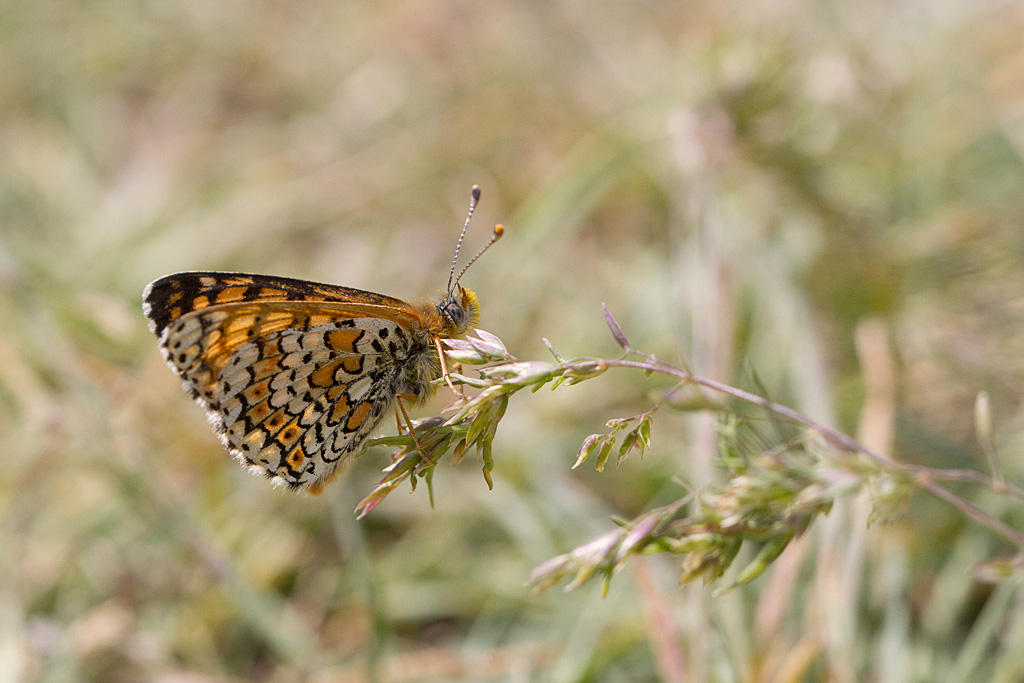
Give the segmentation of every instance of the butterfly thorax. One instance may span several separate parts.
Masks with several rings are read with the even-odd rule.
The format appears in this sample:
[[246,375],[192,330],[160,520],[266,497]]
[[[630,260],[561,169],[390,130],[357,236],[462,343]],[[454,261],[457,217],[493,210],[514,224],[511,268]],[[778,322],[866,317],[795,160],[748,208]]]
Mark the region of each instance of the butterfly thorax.
[[435,339],[462,338],[475,326],[479,319],[479,306],[475,293],[459,285],[458,290],[435,301],[425,301],[415,306],[413,312],[419,319],[419,325],[412,331],[413,339],[399,388],[400,393],[416,395],[418,401],[424,400],[433,394],[436,389],[435,381],[442,376],[442,368]]

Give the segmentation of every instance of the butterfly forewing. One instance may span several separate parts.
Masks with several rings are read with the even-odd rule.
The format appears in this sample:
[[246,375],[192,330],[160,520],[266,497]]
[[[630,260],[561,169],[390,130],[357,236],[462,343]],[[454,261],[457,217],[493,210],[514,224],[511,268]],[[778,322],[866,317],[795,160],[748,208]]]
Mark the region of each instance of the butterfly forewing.
[[187,313],[214,305],[244,302],[295,301],[308,302],[343,302],[375,305],[398,310],[408,310],[408,304],[399,299],[357,289],[290,278],[246,273],[206,272],[197,271],[180,273],[160,278],[149,285],[143,295],[144,312],[151,322],[151,329],[159,338],[166,326]]
[[206,409],[223,442],[237,457],[287,485],[316,492],[357,451],[391,407],[406,363],[417,350],[412,332],[419,321],[408,305],[400,300],[359,290],[284,278],[232,273],[185,273],[156,280],[144,293],[144,307],[166,360],[198,402]]

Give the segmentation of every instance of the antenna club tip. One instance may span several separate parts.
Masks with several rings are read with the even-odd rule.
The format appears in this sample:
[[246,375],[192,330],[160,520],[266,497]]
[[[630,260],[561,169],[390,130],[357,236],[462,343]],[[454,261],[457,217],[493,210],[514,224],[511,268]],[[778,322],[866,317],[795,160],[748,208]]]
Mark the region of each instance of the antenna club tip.
[[505,230],[503,224],[496,224],[494,228],[494,238],[495,240],[503,236]]
[[471,187],[471,195],[474,200],[477,201],[479,200],[481,192],[480,186],[475,184]]

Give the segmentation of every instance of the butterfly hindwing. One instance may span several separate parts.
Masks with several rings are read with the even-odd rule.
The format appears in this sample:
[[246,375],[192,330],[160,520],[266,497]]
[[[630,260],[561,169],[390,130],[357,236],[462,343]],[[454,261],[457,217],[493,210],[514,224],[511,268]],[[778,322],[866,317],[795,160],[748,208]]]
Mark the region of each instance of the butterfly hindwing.
[[[211,410],[223,431],[224,442],[240,459],[289,485],[317,489],[360,448],[392,406],[410,339],[398,325],[386,320],[365,318],[349,320],[303,330],[291,329],[255,340],[235,353],[223,370],[218,404]],[[382,340],[391,342],[382,353]]]

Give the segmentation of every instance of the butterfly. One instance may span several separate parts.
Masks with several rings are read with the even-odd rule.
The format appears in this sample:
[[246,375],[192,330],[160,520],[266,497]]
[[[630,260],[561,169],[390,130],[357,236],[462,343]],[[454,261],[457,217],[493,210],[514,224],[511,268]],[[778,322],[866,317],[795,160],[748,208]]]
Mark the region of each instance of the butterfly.
[[463,274],[504,232],[498,224],[489,243],[454,277],[459,251],[481,191],[474,185],[469,212],[458,241],[445,294],[438,299],[412,303],[373,292],[291,278],[245,273],[213,272],[184,272],[165,276],[149,284],[143,292],[143,310],[168,365],[181,378],[184,389],[202,406],[224,446],[251,471],[263,473],[276,482],[317,496],[357,453],[390,410],[402,415],[414,436],[403,402],[420,403],[434,393],[437,379],[444,377],[450,386],[440,339],[465,337],[480,319],[477,295],[459,284]]

